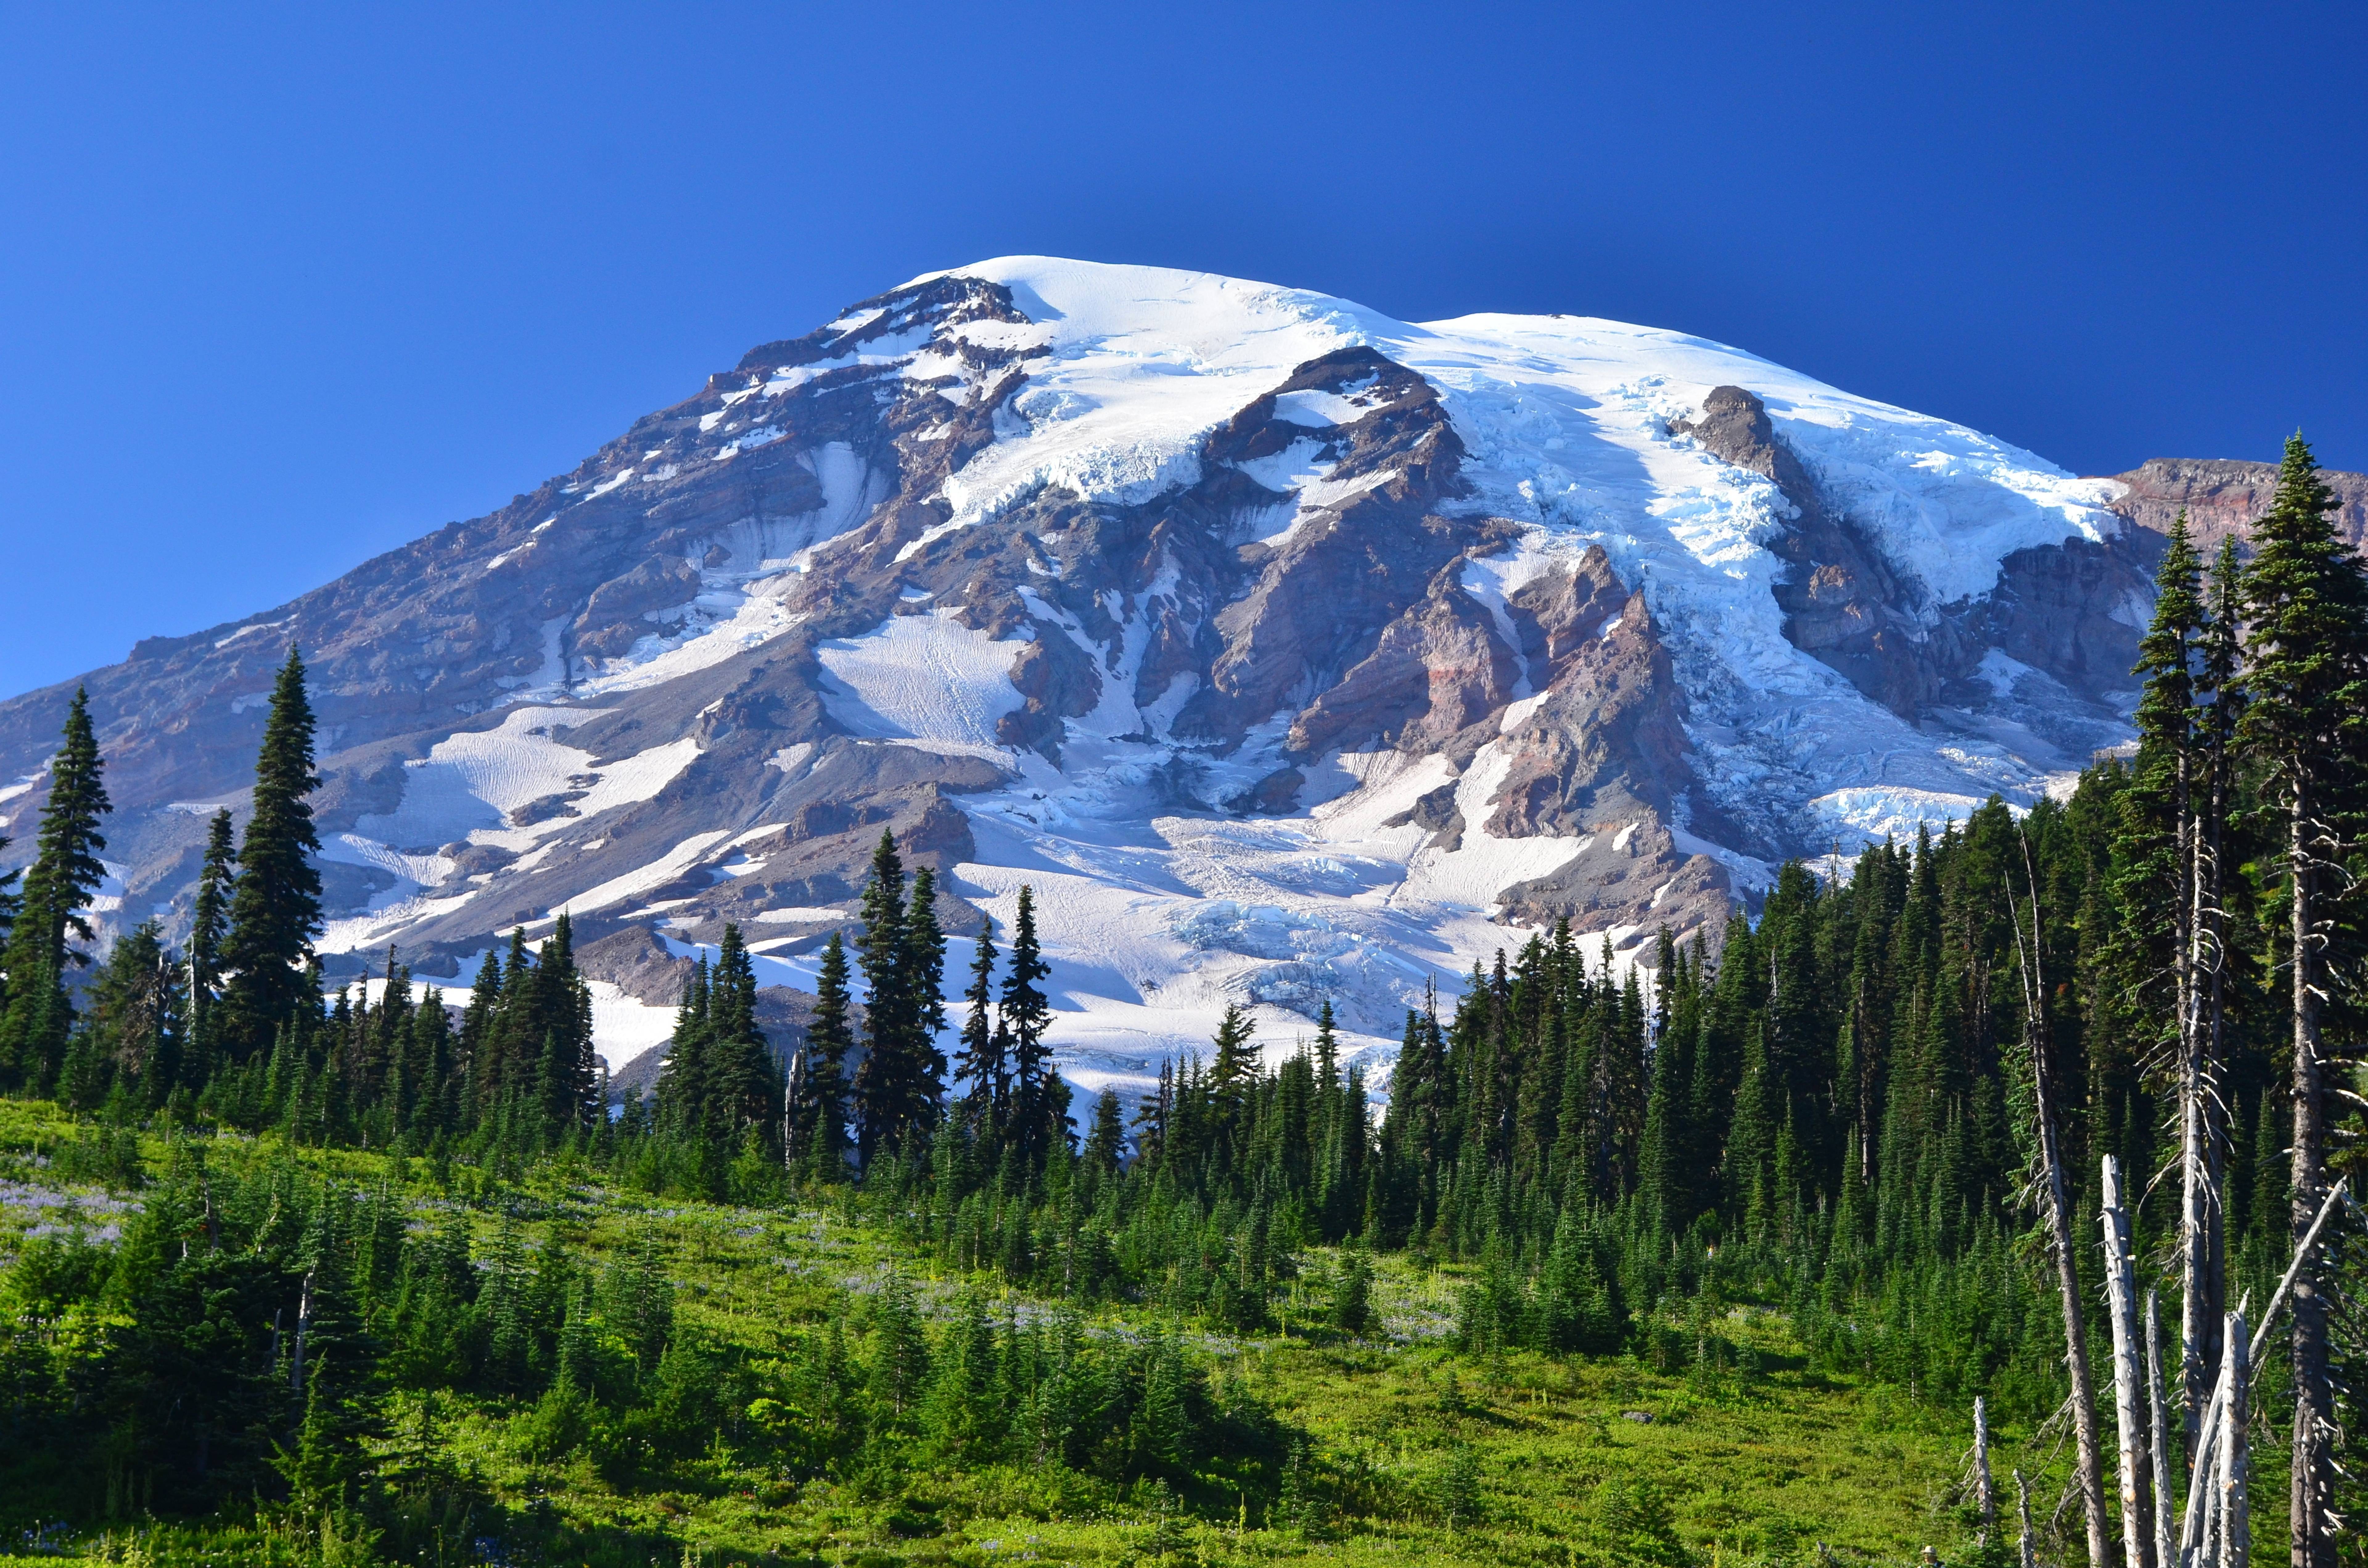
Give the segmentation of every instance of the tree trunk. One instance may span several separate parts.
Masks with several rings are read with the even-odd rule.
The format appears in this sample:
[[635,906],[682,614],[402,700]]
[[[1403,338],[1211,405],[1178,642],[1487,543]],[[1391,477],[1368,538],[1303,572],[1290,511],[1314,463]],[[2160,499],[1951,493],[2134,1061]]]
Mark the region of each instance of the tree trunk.
[[2248,1491],[2249,1464],[2247,1428],[2249,1414],[2248,1382],[2249,1367],[2246,1324],[2242,1313],[2228,1313],[2226,1320],[2224,1340],[2230,1364],[2229,1397],[2223,1414],[2217,1460],[2219,1535],[2214,1568],[2248,1568],[2250,1530]]
[[2156,1560],[2160,1568],[2176,1568],[2170,1460],[2171,1442],[2164,1403],[2157,1292],[2150,1288],[2146,1293],[2145,1320],[2146,1394],[2149,1413],[2148,1427],[2151,1438],[2153,1518]]
[[2013,922],[2023,961],[2026,1041],[2031,1056],[2042,1176],[2041,1195],[2056,1267],[2077,1446],[2076,1472],[2082,1497],[2089,1562],[2099,1568],[2108,1562],[2110,1535],[2099,1427],[2072,1236],[2072,1221],[2055,1117],[2048,1061],[2044,980],[2040,971],[2043,930],[2033,869],[2026,838],[2023,848],[2032,896],[2031,923],[2027,936],[2019,920]]
[[2329,987],[2327,954],[2319,936],[2312,799],[2296,768],[2289,827],[2293,1035],[2291,1191],[2291,1223],[2299,1270],[2293,1290],[2291,1358],[2296,1404],[2292,1432],[2290,1560],[2293,1568],[2335,1568],[2335,1544],[2328,1517],[2333,1477],[2331,1389],[2328,1375],[2327,1308],[2317,1285],[2317,1268],[2305,1254],[2325,1192],[2325,1088],[2321,1048],[2321,1009]]
[[2218,1540],[2211,1522],[2216,1517],[2218,1494],[2213,1483],[2219,1441],[2225,1434],[2223,1418],[2228,1396],[2227,1381],[2235,1361],[2224,1356],[2219,1379],[2208,1405],[2197,1458],[2190,1476],[2186,1507],[2180,1527],[2181,1563],[2188,1568],[2214,1562]]
[[301,1397],[303,1391],[304,1369],[310,1324],[312,1317],[312,1289],[313,1273],[309,1269],[303,1278],[294,1337],[290,1381],[291,1392]]
[[2017,1502],[2020,1526],[2019,1545],[2021,1568],[2036,1568],[2035,1544],[2030,1512],[2028,1485],[2021,1470],[2011,1471],[2018,1494]]
[[781,1143],[784,1170],[794,1171],[796,1163],[795,1107],[803,1072],[804,1051],[803,1048],[791,1052],[783,1082],[781,1125]]
[[2149,1404],[2143,1389],[2134,1268],[2130,1252],[2130,1223],[2123,1205],[2120,1165],[2113,1155],[2104,1155],[2101,1162],[2102,1202],[2100,1211],[2113,1363],[2113,1379],[2118,1436],[2118,1475],[2125,1568],[2155,1568],[2154,1512],[2149,1431]]
[[2223,975],[2219,940],[2219,792],[2215,769],[2208,804],[2193,823],[2188,961],[2182,966],[2179,1100],[2180,1143],[2181,1431],[2183,1450],[2192,1463],[2203,1408],[2215,1380],[2221,1347],[2218,1336],[2225,1305],[2224,1187],[2225,1116],[2218,1096]]
[[1996,1499],[1990,1465],[1988,1434],[1985,1399],[1977,1395],[1974,1408],[1975,1428],[1975,1475],[1977,1510],[1981,1524],[1980,1540],[1986,1544],[1996,1523]]

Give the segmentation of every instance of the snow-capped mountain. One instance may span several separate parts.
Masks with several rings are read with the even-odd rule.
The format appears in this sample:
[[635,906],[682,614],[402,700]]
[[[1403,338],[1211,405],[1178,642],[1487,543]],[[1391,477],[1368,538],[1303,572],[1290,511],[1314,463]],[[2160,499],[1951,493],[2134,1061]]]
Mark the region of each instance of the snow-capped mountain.
[[[1034,885],[1055,967],[1056,1043],[1079,1085],[1140,1081],[1165,1053],[1205,1040],[1227,1000],[1254,1002],[1270,1040],[1305,1034],[1322,1000],[1378,1052],[1426,987],[1558,916],[1633,958],[1663,924],[1683,936],[1764,888],[1776,863],[1961,814],[1995,790],[2026,802],[2122,738],[2159,536],[2116,515],[2129,484],[2083,479],[1965,427],[1850,396],[1729,347],[1589,317],[1486,315],[1408,324],[1338,298],[1202,274],[1014,256],[914,279],[800,338],[770,344],[507,508],[437,532],[249,621],[146,642],[87,680],[111,768],[117,922],[184,915],[206,814],[242,799],[272,673],[292,641],[312,665],[327,787],[319,801],[334,916],[321,947],[352,969],[395,943],[422,974],[447,973],[518,923],[535,933],[564,908],[617,968],[601,1018],[612,1062],[664,1036],[666,959],[740,922],[771,980],[803,984],[814,949],[849,915],[865,858],[883,826],[943,876],[951,929],[1009,919],[1020,883]],[[71,682],[0,707],[0,813],[28,826]]]

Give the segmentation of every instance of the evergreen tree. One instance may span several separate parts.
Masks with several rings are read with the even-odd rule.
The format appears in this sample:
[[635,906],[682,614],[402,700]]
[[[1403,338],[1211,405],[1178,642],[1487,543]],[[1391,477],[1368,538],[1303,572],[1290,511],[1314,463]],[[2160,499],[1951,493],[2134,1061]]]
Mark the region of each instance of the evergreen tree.
[[[21,908],[19,883],[22,874],[20,869],[0,873],[0,958],[4,958],[9,947],[14,928]],[[0,963],[0,1019],[4,1019],[10,994],[5,966]],[[0,1075],[6,1074],[5,1047],[0,1047]],[[0,851],[5,851],[12,841],[5,835],[0,835]]]
[[68,970],[90,962],[90,953],[74,944],[95,939],[85,912],[107,874],[98,854],[107,846],[97,824],[112,808],[102,780],[104,766],[88,715],[86,693],[78,688],[69,706],[60,749],[50,760],[48,793],[38,827],[34,860],[25,874],[6,953],[7,1006],[0,1016],[0,1070],[16,1082],[45,1086],[63,1062],[73,1017],[64,984]]
[[[2136,1026],[2146,1037],[2169,1039],[2174,1052],[2180,1153],[2181,1382],[2186,1411],[2200,1411],[2217,1365],[2223,1308],[2221,1226],[2225,1124],[2204,948],[2216,902],[2208,868],[2216,836],[2214,714],[2202,699],[2214,676],[2209,646],[2215,631],[2183,511],[2176,517],[2157,581],[2157,608],[2134,672],[2146,681],[2135,717],[2141,744],[2129,783],[2118,795],[2123,829],[2113,844],[2120,927],[2142,973],[2130,991]],[[2165,989],[2152,983],[2167,975],[2169,1013],[2143,1004]]]
[[1251,1018],[1238,1005],[1229,1003],[1212,1041],[1212,1057],[1206,1081],[1215,1123],[1213,1130],[1222,1142],[1221,1156],[1247,1150],[1247,1125],[1259,1076],[1260,1056]]
[[712,1094],[712,1074],[709,1062],[711,985],[706,960],[702,954],[685,981],[667,1049],[655,1090],[658,1125],[679,1139],[703,1141],[710,1133]]
[[792,1111],[799,1162],[810,1179],[835,1180],[843,1171],[846,1152],[847,1091],[845,1060],[854,1042],[848,1020],[848,963],[840,934],[834,929],[825,944],[818,974],[815,1003],[801,1053]]
[[893,1419],[900,1419],[916,1409],[927,1386],[930,1358],[916,1301],[909,1280],[901,1272],[892,1271],[877,1296],[873,1311],[874,1348],[871,1381],[875,1398]]
[[753,1129],[769,1131],[773,1125],[773,1108],[781,1101],[781,1085],[771,1051],[756,1019],[757,985],[752,964],[736,925],[726,923],[712,983],[706,1043],[715,1134],[729,1141]]
[[909,1125],[925,1136],[936,1129],[950,1062],[939,1042],[948,1022],[943,993],[946,938],[937,917],[935,873],[926,867],[916,871],[903,932],[904,953],[902,983],[910,1011],[910,1059],[905,1069]]
[[973,1291],[965,1296],[954,1322],[947,1326],[923,1420],[935,1449],[952,1463],[983,1463],[992,1460],[1005,1424],[996,1335],[982,1297]]
[[996,955],[993,916],[983,916],[964,997],[967,1008],[953,1063],[955,1076],[967,1085],[962,1106],[962,1118],[967,1134],[991,1150],[1009,1117],[1009,1068],[999,1050],[1000,1039],[996,1032],[992,983]]
[[947,1062],[935,1039],[945,1023],[941,985],[944,939],[934,916],[934,875],[925,870],[916,878],[912,907],[905,906],[903,869],[890,835],[882,833],[860,908],[865,928],[858,942],[869,991],[866,1011],[866,1055],[854,1083],[859,1146],[866,1168],[879,1153],[919,1154],[936,1124]]
[[858,1070],[854,1087],[860,1162],[867,1168],[881,1151],[896,1147],[906,1124],[909,1069],[914,1030],[907,977],[908,951],[905,937],[905,876],[892,835],[883,829],[860,906],[859,965],[865,982],[865,1059]]
[[997,1053],[1007,1051],[1012,1076],[1012,1118],[1018,1147],[1024,1161],[1039,1165],[1054,1147],[1065,1145],[1067,1093],[1052,1066],[1049,1041],[1050,1005],[1041,984],[1050,972],[1043,960],[1036,929],[1032,887],[1023,883],[1019,895],[1010,951],[1001,1001],[1001,1018],[1010,1030],[1008,1048],[998,1044]]
[[1115,1090],[1106,1087],[1097,1098],[1094,1120],[1086,1142],[1084,1155],[1088,1165],[1110,1177],[1118,1175],[1125,1143],[1121,1104]]
[[1339,1272],[1334,1285],[1327,1314],[1332,1328],[1352,1337],[1362,1336],[1371,1322],[1372,1264],[1362,1250],[1351,1245],[1343,1252]]
[[[502,991],[502,962],[489,949],[481,961],[462,1018],[459,1045],[467,1077],[463,1096],[467,1120],[472,1123],[495,1102],[502,1085],[498,1028]],[[522,941],[522,932],[514,934],[513,951]]]
[[321,882],[313,860],[320,849],[308,797],[320,784],[313,767],[314,720],[304,687],[304,665],[293,647],[277,678],[256,767],[252,812],[239,852],[240,870],[220,958],[229,978],[214,1016],[219,1049],[240,1061],[268,1048],[279,1028],[307,1005],[305,966],[321,923]]
[[104,1063],[106,1080],[122,1085],[135,1104],[147,1108],[161,1104],[178,1076],[184,1029],[184,994],[181,970],[154,921],[147,921],[123,936],[100,966],[88,988],[88,1011],[81,1032],[96,1062]]
[[[2326,1005],[2359,959],[2359,923],[2344,899],[2347,862],[2361,835],[2363,741],[2368,741],[2368,574],[2332,525],[2339,501],[2321,478],[2309,447],[2297,436],[2289,440],[2271,507],[2251,530],[2256,553],[2246,578],[2246,607],[2250,623],[2240,735],[2263,774],[2263,792],[2278,819],[2288,960],[2292,1114],[2291,1234],[2298,1246],[2327,1190],[2330,1093],[2344,1069],[2327,1031]],[[2296,1403],[2293,1437],[2292,1555],[2297,1568],[2332,1568],[2337,1545],[2331,1514],[2337,1474],[2327,1296],[2307,1265],[2294,1294],[2291,1369]]]
[[325,1184],[320,1190],[297,1253],[304,1269],[299,1285],[289,1375],[290,1394],[302,1410],[296,1450],[277,1461],[300,1497],[316,1506],[340,1503],[362,1466],[365,1442],[376,1428],[375,1412],[366,1397],[376,1369],[379,1346],[362,1320],[352,1267],[353,1235],[351,1194]]

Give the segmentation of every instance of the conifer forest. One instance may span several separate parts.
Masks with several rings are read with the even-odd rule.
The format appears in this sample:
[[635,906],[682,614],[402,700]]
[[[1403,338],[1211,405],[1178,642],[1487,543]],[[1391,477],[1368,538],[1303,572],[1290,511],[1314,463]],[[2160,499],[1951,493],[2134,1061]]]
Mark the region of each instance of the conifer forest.
[[1754,909],[1629,962],[1565,924],[1508,944],[1411,1012],[1385,1082],[1345,1061],[1327,1006],[1295,1040],[1260,1040],[1241,1011],[1137,1104],[1079,1094],[1058,1074],[1031,895],[951,973],[935,877],[888,835],[794,1043],[766,1038],[750,956],[734,928],[688,983],[654,1096],[611,1094],[568,923],[486,957],[465,996],[415,983],[393,953],[367,988],[324,983],[313,720],[298,655],[280,672],[246,810],[213,817],[189,929],[93,938],[108,812],[105,761],[81,702],[69,713],[25,870],[0,904],[0,1552],[132,1562],[907,1563],[1071,1562],[1956,1563],[2193,1568],[2368,1563],[2368,1231],[2359,1201],[2368,1005],[2368,568],[2334,530],[2331,497],[2297,437],[2267,511],[2208,561],[2174,530],[2139,671],[2138,741],[2024,812],[2001,801],[1859,854],[1787,864]]

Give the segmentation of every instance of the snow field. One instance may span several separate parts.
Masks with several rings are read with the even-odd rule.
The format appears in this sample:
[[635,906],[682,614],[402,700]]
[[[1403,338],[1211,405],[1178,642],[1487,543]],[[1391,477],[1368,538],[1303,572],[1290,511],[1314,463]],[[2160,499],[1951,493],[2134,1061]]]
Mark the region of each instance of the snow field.
[[815,655],[825,670],[824,701],[831,715],[854,734],[993,748],[997,745],[996,722],[1025,701],[1008,678],[1024,642],[997,642],[962,625],[945,609],[921,615],[893,616],[861,637],[818,643]]
[[[329,921],[317,946],[324,953],[347,952],[380,945],[412,926],[461,908],[475,894],[474,886],[432,897],[448,884],[455,865],[439,848],[456,843],[489,845],[521,853],[499,875],[529,871],[557,845],[556,834],[585,818],[654,798],[698,756],[697,741],[687,736],[598,767],[589,753],[555,740],[552,733],[581,721],[568,710],[524,706],[510,711],[495,729],[455,733],[436,744],[427,757],[405,763],[404,793],[395,812],[359,816],[353,830],[331,835],[324,841],[322,859],[383,869],[396,879],[359,914]],[[557,814],[518,828],[508,825],[509,812],[532,801],[581,790],[569,816]]]
[[609,907],[676,880],[700,863],[714,846],[733,835],[729,828],[693,834],[655,861],[609,880],[568,899],[565,903],[548,912],[546,918],[555,919],[561,913],[589,913]]

